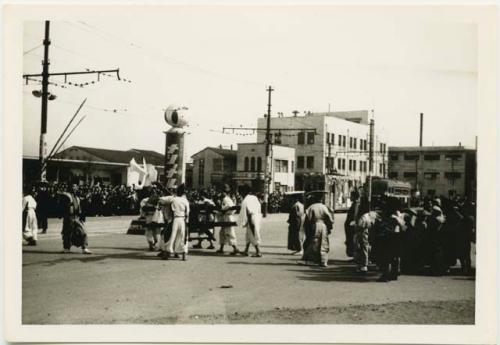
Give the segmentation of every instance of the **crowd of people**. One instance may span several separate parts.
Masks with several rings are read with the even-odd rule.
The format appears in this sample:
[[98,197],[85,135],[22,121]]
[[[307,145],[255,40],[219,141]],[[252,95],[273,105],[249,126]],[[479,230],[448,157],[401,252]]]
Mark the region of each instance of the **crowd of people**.
[[[182,256],[185,261],[188,250],[189,234],[189,224],[196,224],[199,242],[192,248],[200,248],[203,234],[210,243],[209,249],[215,249],[213,242],[217,240],[214,230],[217,221],[220,228],[218,236],[220,248],[217,253],[224,253],[224,246],[231,246],[233,255],[249,255],[250,245],[255,247],[254,257],[262,257],[260,232],[261,226],[261,198],[245,184],[235,191],[225,184],[221,189],[189,190],[182,184],[174,192],[164,189],[160,184],[137,190],[124,187],[96,187],[40,184],[36,189],[25,190],[23,201],[23,235],[29,245],[36,245],[38,226],[45,232],[47,227],[46,219],[40,219],[39,214],[50,215],[50,202],[54,202],[59,217],[63,218],[62,232],[64,252],[69,252],[72,246],[81,247],[84,254],[90,254],[85,229],[85,216],[102,214],[102,206],[114,199],[115,210],[132,213],[137,210],[144,222],[146,240],[151,251],[158,250],[160,259]],[[357,271],[362,274],[368,272],[369,264],[375,264],[381,272],[379,281],[386,282],[398,279],[399,274],[421,274],[444,275],[459,261],[461,268],[466,275],[472,271],[470,252],[471,244],[475,242],[475,204],[463,198],[452,198],[437,197],[423,199],[418,207],[406,208],[397,197],[381,197],[371,204],[355,190],[351,195],[352,204],[347,214],[344,226],[346,255],[357,264]],[[303,264],[327,267],[330,248],[330,235],[333,229],[334,214],[324,203],[325,192],[318,191],[310,193],[294,195],[289,211],[288,248],[294,254],[300,254]],[[236,225],[245,229],[245,249],[241,252],[236,241],[235,229]]]
[[450,267],[455,266],[458,261],[464,274],[469,274],[471,270],[471,243],[475,243],[475,204],[463,198],[454,198],[436,197],[423,199],[418,207],[405,209],[398,198],[382,198],[375,211],[369,211],[366,199],[359,200],[359,194],[353,193],[354,201],[348,213],[345,225],[346,239],[346,254],[354,258],[357,263],[359,272],[366,272],[368,264],[371,260],[376,263],[382,271],[381,281],[397,280],[398,274],[420,274],[443,275],[449,273]]

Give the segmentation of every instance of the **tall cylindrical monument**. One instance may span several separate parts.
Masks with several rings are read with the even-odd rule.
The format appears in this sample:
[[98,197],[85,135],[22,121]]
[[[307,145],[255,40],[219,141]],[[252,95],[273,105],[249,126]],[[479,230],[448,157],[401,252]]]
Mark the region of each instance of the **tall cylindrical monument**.
[[170,189],[174,189],[181,184],[185,182],[185,164],[186,160],[185,139],[185,132],[183,127],[187,125],[187,121],[186,117],[188,109],[187,107],[181,107],[174,105],[170,105],[166,110],[164,115],[166,123],[172,126],[170,129],[164,132],[166,136],[164,171],[164,182],[166,187]]

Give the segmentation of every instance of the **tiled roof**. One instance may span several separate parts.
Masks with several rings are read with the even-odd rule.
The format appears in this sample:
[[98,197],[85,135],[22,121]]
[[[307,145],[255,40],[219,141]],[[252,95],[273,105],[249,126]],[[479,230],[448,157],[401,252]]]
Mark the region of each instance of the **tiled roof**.
[[207,147],[202,150],[192,155],[191,157],[193,157],[202,152],[208,149],[209,149],[224,157],[237,159],[236,158],[237,152],[236,150],[217,148],[219,147]]
[[128,164],[133,157],[137,163],[142,164],[143,158],[146,160],[146,163],[155,165],[160,166],[164,166],[164,155],[157,152],[148,150],[132,149],[127,151],[115,150],[104,149],[98,148],[94,148],[79,146],[73,146],[55,155],[55,158],[65,158],[65,151],[75,148],[87,152],[92,155],[100,158],[107,162],[118,163],[123,163]]

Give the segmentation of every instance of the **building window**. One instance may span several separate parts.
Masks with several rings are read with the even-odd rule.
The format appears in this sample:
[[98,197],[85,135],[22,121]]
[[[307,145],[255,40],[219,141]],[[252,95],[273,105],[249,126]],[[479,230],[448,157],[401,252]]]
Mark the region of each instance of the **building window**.
[[379,165],[379,174],[382,175],[383,173],[383,165],[381,162]]
[[262,171],[262,159],[263,158],[259,157],[257,159],[257,171],[260,172]]
[[338,146],[342,146],[342,138],[343,136],[342,135],[338,135]]
[[398,177],[398,172],[389,172],[389,178],[397,179]]
[[332,133],[327,133],[327,144],[331,144],[334,145],[334,134]]
[[353,139],[354,138],[350,137],[349,144],[349,148],[353,148]]
[[314,139],[315,133],[313,132],[308,132],[307,135],[307,144],[314,144]]
[[446,160],[460,161],[462,159],[462,155],[460,154],[446,154],[445,157]]
[[355,160],[354,159],[352,164],[353,166],[353,171],[357,171],[357,161]]
[[404,178],[415,178],[416,176],[416,172],[404,172],[403,175]]
[[305,132],[299,132],[298,135],[298,145],[304,145],[305,141]]
[[357,149],[357,138],[353,138],[353,148],[356,149]]
[[399,159],[399,155],[397,154],[390,154],[389,157],[390,160],[393,161],[398,161]]
[[249,171],[249,159],[250,158],[246,157],[244,159],[244,171]]
[[334,170],[334,157],[327,157],[326,159],[327,171],[330,172]]
[[275,168],[274,166],[275,172],[283,172],[287,173],[288,171],[288,161],[286,160],[274,160]]
[[277,133],[276,132],[275,137],[274,143],[276,144],[280,144],[282,143],[281,138],[281,133]]
[[291,172],[294,173],[295,167],[295,162],[293,161],[291,161]]
[[337,165],[339,170],[343,169],[342,168],[342,160],[343,159],[339,158],[338,159]]
[[424,178],[428,180],[433,180],[437,179],[438,175],[439,177],[439,172],[427,172],[425,173],[424,174]]
[[199,172],[198,177],[199,185],[204,185],[204,159],[200,159],[199,164]]
[[349,159],[349,160],[348,164],[349,162],[348,169],[350,171],[352,171],[352,160]]
[[342,145],[344,147],[346,147],[346,136],[343,136],[343,140]]
[[346,166],[345,168],[346,165],[345,162],[346,164],[346,159],[342,159],[342,170],[345,170]]
[[307,169],[313,169],[314,167],[314,156],[307,156]]
[[438,154],[425,154],[424,156],[424,160],[429,161],[436,161],[440,160],[440,155]]
[[411,160],[417,160],[419,159],[419,155],[417,154],[405,154],[404,156],[404,160],[410,161]]
[[220,158],[214,158],[213,161],[213,171],[216,172],[221,172],[222,170],[223,164],[223,160]]
[[298,156],[297,159],[297,168],[299,169],[303,169],[304,167],[304,156]]
[[445,172],[444,174],[445,178],[450,179],[456,179],[461,178],[461,173],[459,172]]
[[256,169],[256,164],[255,157],[251,157],[250,162],[250,169],[251,171],[255,171]]

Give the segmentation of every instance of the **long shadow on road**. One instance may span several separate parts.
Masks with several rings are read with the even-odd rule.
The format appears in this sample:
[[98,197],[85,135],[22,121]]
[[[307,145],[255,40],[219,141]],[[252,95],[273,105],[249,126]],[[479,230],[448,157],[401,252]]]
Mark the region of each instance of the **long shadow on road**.
[[32,262],[23,264],[23,267],[30,266],[35,266],[39,265],[48,266],[53,266],[62,263],[73,262],[78,261],[84,263],[88,263],[102,261],[108,259],[123,259],[146,260],[160,260],[155,256],[147,256],[143,250],[141,253],[128,253],[106,254],[98,254],[86,255],[77,253],[65,254],[60,253],[60,251],[24,251],[24,253],[37,254],[56,254],[61,256],[52,260],[40,261]]

